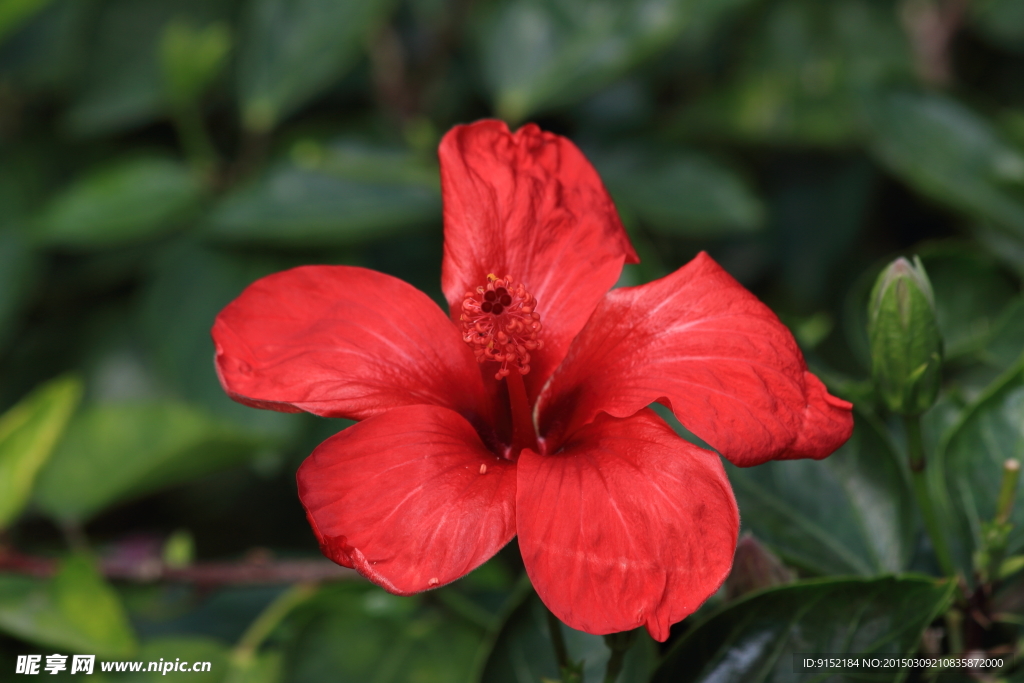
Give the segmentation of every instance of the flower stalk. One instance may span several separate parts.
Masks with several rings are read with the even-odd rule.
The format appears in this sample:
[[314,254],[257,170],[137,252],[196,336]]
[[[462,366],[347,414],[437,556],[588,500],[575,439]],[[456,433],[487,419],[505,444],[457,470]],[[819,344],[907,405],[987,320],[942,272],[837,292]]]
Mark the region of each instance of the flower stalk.
[[231,670],[228,681],[244,680],[244,673],[252,666],[259,648],[275,629],[295,608],[315,595],[319,588],[318,584],[306,583],[298,583],[286,590],[267,606],[243,634],[231,655]]
[[996,519],[998,523],[1005,524],[1009,522],[1013,507],[1020,474],[1020,462],[1015,459],[1007,459],[1004,464],[1000,492],[998,497]]
[[947,576],[955,576],[955,571],[950,550],[940,525],[929,493],[925,469],[926,463],[919,416],[905,416],[903,420],[907,435],[908,452],[914,493],[929,539],[930,539],[943,574]]
[[604,679],[604,683],[615,683],[618,679],[623,667],[626,654],[635,642],[638,632],[636,629],[630,631],[615,633],[604,636],[605,642],[611,651],[611,656],[608,662]]
[[888,409],[902,417],[906,433],[909,464],[915,498],[942,572],[949,577],[955,575],[951,554],[932,502],[925,472],[926,462],[922,436],[920,416],[935,404],[940,387],[943,350],[943,340],[938,325],[934,294],[929,278],[919,258],[914,256],[913,263],[904,258],[898,258],[880,273],[870,296],[867,328],[871,350],[872,376],[878,397]]
[[1004,462],[1000,490],[997,499],[996,512],[992,520],[982,524],[981,535],[981,546],[975,559],[975,565],[981,574],[984,581],[988,583],[995,583],[1000,580],[1008,541],[1013,525],[1010,519],[1012,513],[1020,472],[1020,462],[1015,459],[1009,459]]
[[583,677],[582,662],[575,662],[570,659],[568,651],[561,628],[561,622],[550,610],[546,610],[551,640],[562,683],[582,683]]

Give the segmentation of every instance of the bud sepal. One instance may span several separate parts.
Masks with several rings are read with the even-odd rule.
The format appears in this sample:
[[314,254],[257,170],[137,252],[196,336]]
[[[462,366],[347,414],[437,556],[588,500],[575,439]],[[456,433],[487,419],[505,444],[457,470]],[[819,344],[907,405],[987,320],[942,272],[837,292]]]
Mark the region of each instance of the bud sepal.
[[890,264],[879,276],[871,293],[868,315],[868,326],[873,378],[878,395],[889,410],[902,415],[919,415],[934,404],[940,387],[943,344],[937,321],[934,294],[926,272],[919,258],[915,256],[913,264],[901,257]]

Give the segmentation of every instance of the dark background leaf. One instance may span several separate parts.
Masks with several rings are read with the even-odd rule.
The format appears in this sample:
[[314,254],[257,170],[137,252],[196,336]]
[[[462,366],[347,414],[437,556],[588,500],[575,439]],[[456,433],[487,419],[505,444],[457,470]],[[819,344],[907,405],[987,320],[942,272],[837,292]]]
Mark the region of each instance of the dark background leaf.
[[[834,579],[808,582],[769,590],[752,596],[723,610],[695,627],[667,655],[652,680],[657,683],[683,683],[721,680],[759,682],[793,680],[795,654],[812,654],[902,656],[914,654],[923,630],[951,599],[954,585],[921,578],[885,578],[871,580],[850,580]],[[872,671],[865,675],[845,674],[840,680],[898,681],[905,677],[907,671],[895,668],[880,672]],[[808,678],[824,678],[823,673]]]

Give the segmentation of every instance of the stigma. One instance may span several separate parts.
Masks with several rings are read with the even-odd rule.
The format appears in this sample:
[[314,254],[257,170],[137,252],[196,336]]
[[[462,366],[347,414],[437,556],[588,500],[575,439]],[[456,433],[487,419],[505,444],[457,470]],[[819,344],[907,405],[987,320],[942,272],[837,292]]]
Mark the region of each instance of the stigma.
[[465,294],[460,317],[464,341],[470,345],[479,363],[496,362],[501,364],[494,378],[501,380],[514,370],[523,376],[530,371],[530,352],[542,348],[542,341],[538,339],[542,326],[536,300],[521,283],[516,283],[511,275],[501,278],[489,273],[486,283]]

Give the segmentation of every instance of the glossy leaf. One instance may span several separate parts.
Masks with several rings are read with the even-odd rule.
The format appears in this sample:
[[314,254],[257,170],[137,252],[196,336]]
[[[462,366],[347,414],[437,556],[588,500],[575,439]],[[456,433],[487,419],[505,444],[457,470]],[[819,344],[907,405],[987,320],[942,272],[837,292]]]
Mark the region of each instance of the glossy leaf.
[[351,67],[364,47],[366,37],[386,16],[393,6],[393,0],[255,0],[250,3],[243,32],[237,79],[244,125],[251,130],[267,131],[283,118],[331,85]]
[[1011,300],[995,321],[984,349],[978,353],[979,360],[1000,371],[1008,369],[1017,360],[1024,349],[1024,297],[1019,296]]
[[964,244],[952,243],[923,250],[921,256],[935,292],[936,312],[945,347],[945,358],[951,359],[976,351],[987,343],[1002,320],[1004,313],[1017,293],[1016,283],[1002,271],[992,259]]
[[142,3],[131,0],[114,0],[102,4],[89,35],[90,42],[84,56],[85,65],[78,65],[75,99],[66,116],[66,125],[74,133],[80,135],[97,135],[138,126],[166,116],[169,112],[160,62],[159,48],[166,26],[175,20],[199,27],[205,27],[215,22],[228,20],[232,13],[233,0],[148,0]]
[[259,442],[238,428],[215,421],[185,404],[165,402],[93,405],[86,408],[73,419],[62,443],[41,473],[35,495],[36,504],[48,515],[63,521],[84,521],[112,504],[181,482],[242,461],[258,447]]
[[970,5],[970,18],[975,29],[988,40],[999,47],[1017,52],[1024,52],[1024,6],[1014,0],[987,0]]
[[[918,650],[921,633],[952,599],[955,583],[914,577],[885,577],[871,580],[843,579],[808,581],[762,592],[729,606],[694,627],[670,651],[652,679],[653,683],[694,683],[700,681],[743,681],[747,683],[763,683],[794,680],[794,655],[800,654],[911,655]],[[872,670],[872,681],[902,681],[906,675],[906,669]]]
[[291,637],[286,644],[289,666],[285,679],[297,683],[320,683],[331,679],[351,683],[373,683],[384,680],[400,683],[469,680],[475,656],[483,640],[483,630],[442,610],[422,607],[418,599],[393,596],[380,589],[361,584],[336,585],[323,591],[314,603],[297,611]]
[[436,170],[421,164],[406,152],[355,145],[340,145],[322,150],[315,146],[299,148],[296,156],[299,163],[278,165],[256,182],[229,195],[214,210],[208,222],[207,235],[218,241],[293,246],[342,246],[399,235],[440,220],[440,197]]
[[[40,5],[40,11],[34,14],[4,39],[0,39],[0,63],[10,81],[31,92],[67,87],[72,76],[76,74],[84,59],[84,50],[87,32],[91,27],[92,7],[86,3],[66,2],[47,2]],[[39,4],[36,0],[25,0],[12,3],[18,5]]]
[[880,100],[872,110],[871,146],[876,158],[892,172],[928,198],[977,218],[984,219],[1019,235],[1024,234],[1024,204],[1018,191],[1024,182],[1024,154],[1004,140],[988,121],[956,101],[937,95],[895,93]]
[[[944,436],[940,445],[940,466],[935,469],[933,486],[946,486],[951,500],[956,523],[947,526],[951,533],[960,535],[954,539],[954,547],[960,547],[959,563],[969,576],[970,552],[980,545],[981,525],[994,517],[1004,461],[1011,458],[1020,459],[1024,449],[1024,363],[1019,362],[995,382],[979,399],[965,410],[960,420]],[[1011,521],[1015,526],[1008,540],[1007,554],[1019,553],[1024,547],[1024,509],[1018,492],[1018,504],[1014,506]]]
[[678,0],[510,0],[492,7],[484,19],[479,39],[485,78],[492,94],[498,116],[516,124],[538,111],[571,103],[594,92],[638,63],[663,49],[691,23],[710,23],[723,11],[742,4],[742,0],[695,3]]
[[186,241],[164,249],[155,262],[140,300],[139,318],[147,350],[159,377],[178,396],[258,435],[276,440],[290,434],[296,426],[296,417],[267,411],[254,411],[233,401],[225,395],[213,369],[213,345],[210,339],[210,331],[217,313],[253,281],[278,269],[272,260],[239,257],[202,248]]
[[849,574],[870,575],[904,570],[908,565],[914,544],[915,514],[906,478],[888,438],[868,415],[857,415],[853,436],[841,449],[823,461],[798,460],[770,462],[754,468],[727,467],[740,509],[742,524],[789,563],[815,574]]
[[710,133],[748,141],[830,147],[849,144],[859,137],[866,106],[878,88],[912,77],[911,51],[902,27],[891,7],[866,0],[836,0],[824,4],[813,0],[787,0],[771,4],[758,22],[756,34],[742,43],[741,60],[733,80],[692,103],[676,121],[681,136],[690,139]]
[[0,575],[0,629],[19,638],[43,645],[66,648],[76,652],[107,657],[124,657],[133,654],[136,647],[135,637],[117,593],[99,575],[91,559],[84,556],[72,556],[62,561],[55,576],[47,581],[12,575]]
[[[512,614],[503,627],[489,655],[480,680],[489,683],[533,683],[544,679],[561,680],[550,637],[547,609],[532,592]],[[611,651],[606,647],[603,636],[595,636],[560,625],[571,661],[583,663],[584,681],[602,681]],[[647,683],[657,660],[657,644],[643,631],[638,636],[627,654],[618,683]]]
[[654,230],[662,234],[695,237],[751,232],[762,226],[764,219],[764,207],[746,183],[730,169],[703,155],[685,152],[658,156],[647,154],[637,149],[626,149],[604,156],[595,156],[595,163],[604,181],[620,205],[631,211]]
[[34,237],[38,242],[48,246],[77,247],[99,247],[132,242],[162,234],[174,227],[174,220],[183,218],[200,200],[202,191],[197,179],[185,165],[170,159],[154,157],[127,161],[82,175],[75,183],[52,199],[39,218]]
[[32,252],[25,238],[18,230],[0,226],[0,348],[14,334],[17,316],[25,307],[32,285],[38,276],[39,266],[37,255]]
[[[875,201],[879,173],[868,160],[861,158],[842,158],[826,162],[806,159],[774,166],[766,191],[767,213],[771,218],[772,234],[777,235],[775,250],[786,286],[786,293],[801,310],[819,310],[826,305],[837,280],[837,275],[850,260],[851,252],[865,228],[865,221]],[[809,349],[798,333],[797,338]]]
[[5,0],[0,6],[0,42],[37,12],[44,8],[50,0]]
[[52,453],[81,397],[82,389],[81,382],[75,377],[65,377],[50,382],[40,387],[0,417],[0,530],[10,524],[18,515],[29,498],[38,473]]

